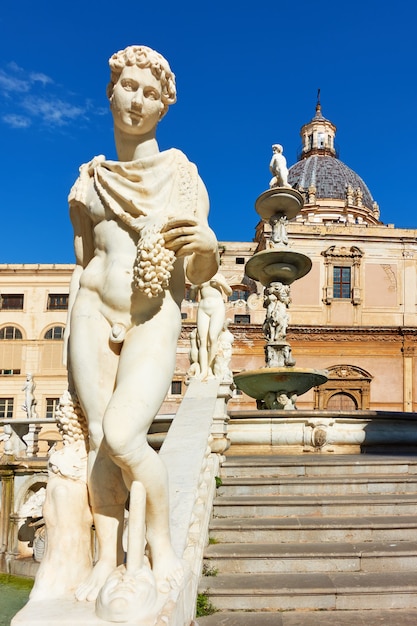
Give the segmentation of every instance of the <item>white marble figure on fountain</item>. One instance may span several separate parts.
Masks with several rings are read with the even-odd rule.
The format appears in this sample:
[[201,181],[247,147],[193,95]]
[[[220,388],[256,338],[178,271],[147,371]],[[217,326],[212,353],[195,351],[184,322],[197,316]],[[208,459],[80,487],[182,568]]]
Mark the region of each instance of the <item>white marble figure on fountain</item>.
[[223,328],[225,320],[225,306],[223,296],[223,292],[228,296],[232,294],[232,290],[225,278],[222,274],[217,273],[212,279],[201,284],[192,286],[192,293],[199,292],[200,298],[197,313],[197,334],[199,373],[199,377],[203,380],[214,376],[213,368],[218,349],[218,340]]
[[283,149],[282,145],[278,144],[273,144],[272,147],[273,154],[272,158],[270,162],[270,170],[273,176],[269,184],[270,188],[277,187],[283,187],[290,188],[291,186],[288,182],[288,171],[286,159],[283,154]]
[[[146,492],[146,514],[129,512],[139,534],[145,523],[152,573],[159,590],[166,591],[182,583],[182,563],[170,544],[168,486],[165,465],[147,442],[147,431],[162,403],[174,373],[177,341],[181,327],[180,305],[183,297],[185,272],[190,283],[201,284],[210,280],[218,268],[217,241],[207,222],[208,195],[195,166],[177,149],[159,152],[156,136],[156,126],[176,99],[175,80],[166,60],[156,52],[144,46],[131,46],[110,57],[111,79],[107,91],[113,116],[115,141],[119,162],[98,157],[80,168],[80,175],[70,194],[70,211],[75,237],[76,267],[71,281],[69,323],[67,327],[69,374],[89,426],[88,489],[98,544],[98,560],[86,580],[82,581],[76,593],[78,600],[95,601],[111,573],[123,563],[122,535],[125,501],[133,483],[140,483]],[[118,594],[112,592],[112,603]]]
[[280,342],[279,346],[267,344],[265,347],[265,351],[266,363],[268,367],[282,367],[284,366],[291,367],[295,366],[296,362],[292,355],[292,353],[290,345],[286,343],[283,346]]
[[22,408],[26,413],[28,419],[36,419],[38,416],[36,412],[36,407],[37,401],[35,398],[34,392],[36,387],[33,377],[32,373],[26,373],[26,380],[22,390],[25,394],[25,402]]
[[199,342],[197,328],[194,328],[190,334],[190,345],[189,354],[190,366],[187,372],[187,378],[199,377],[200,373],[199,356]]
[[297,398],[297,393],[290,393],[283,391],[273,392],[275,391],[271,391],[266,394],[264,398],[259,404],[258,408],[264,408],[272,410],[297,410],[295,405]]
[[285,340],[289,318],[287,309],[291,302],[289,285],[285,285],[279,282],[274,282],[264,289],[264,306],[267,310],[265,320],[263,324],[263,330],[266,337],[270,343],[280,342]]
[[230,320],[226,319],[223,324],[223,328],[218,338],[218,345],[213,367],[213,372],[215,377],[220,379],[225,382],[233,382],[233,376],[230,367],[232,356],[232,346],[234,341],[234,337],[228,327]]
[[44,503],[45,499],[46,491],[45,487],[42,487],[35,492],[30,491],[27,499],[22,505],[19,511],[19,517],[26,517],[37,518],[42,517],[42,510]]

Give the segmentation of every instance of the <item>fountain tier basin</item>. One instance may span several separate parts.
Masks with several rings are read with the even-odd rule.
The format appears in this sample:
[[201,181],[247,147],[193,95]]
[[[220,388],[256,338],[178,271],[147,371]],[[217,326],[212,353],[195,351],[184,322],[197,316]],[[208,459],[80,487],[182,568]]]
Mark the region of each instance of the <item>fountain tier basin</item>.
[[246,264],[245,271],[248,277],[258,281],[267,286],[276,281],[288,285],[307,274],[310,270],[312,266],[311,259],[303,254],[292,251],[270,249],[272,250],[264,250],[255,254]]
[[275,215],[285,215],[288,220],[294,219],[303,207],[303,198],[300,192],[291,188],[276,187],[263,192],[257,199],[255,203],[255,209],[262,219],[267,221]]
[[327,372],[323,370],[310,369],[294,367],[266,367],[253,370],[243,371],[233,377],[237,387],[249,396],[258,400],[263,400],[268,392],[280,392],[288,394],[297,394],[297,396],[304,394],[313,387],[324,383],[328,380]]

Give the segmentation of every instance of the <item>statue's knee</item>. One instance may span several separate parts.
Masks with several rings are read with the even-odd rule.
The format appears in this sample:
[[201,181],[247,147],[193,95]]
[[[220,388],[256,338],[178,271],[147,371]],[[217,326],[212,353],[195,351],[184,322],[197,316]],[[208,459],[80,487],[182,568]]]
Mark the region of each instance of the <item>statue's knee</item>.
[[141,438],[138,438],[137,433],[133,433],[129,430],[120,429],[118,432],[114,429],[109,429],[108,433],[105,429],[105,444],[110,456],[116,461],[121,460],[127,456],[135,455],[136,456],[140,455],[141,448],[146,444],[146,438],[144,442]]

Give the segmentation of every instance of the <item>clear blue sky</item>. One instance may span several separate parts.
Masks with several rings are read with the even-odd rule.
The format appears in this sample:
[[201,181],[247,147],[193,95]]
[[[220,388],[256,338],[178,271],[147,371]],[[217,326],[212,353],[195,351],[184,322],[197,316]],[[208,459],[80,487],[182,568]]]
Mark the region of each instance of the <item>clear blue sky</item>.
[[88,0],[65,2],[14,0],[0,8],[0,67],[1,227],[0,263],[73,262],[72,232],[68,217],[67,196],[81,163],[100,153],[115,159],[111,118],[105,93],[109,75],[107,60],[112,53],[131,44],[146,44],[167,57],[177,78],[178,100],[158,127],[159,148],[179,147],[197,164],[208,189],[211,201],[210,222],[220,240],[252,240],[257,219],[253,201],[268,186],[271,143],[282,142],[289,166],[296,162],[300,127],[313,117],[317,91],[320,86],[323,115],[336,124],[340,159],[362,176],[380,207],[382,221],[401,227],[417,228],[416,172],[417,168],[417,63],[416,40],[417,4],[412,0],[352,0],[348,2],[293,0],[246,2],[240,0],[117,2]]

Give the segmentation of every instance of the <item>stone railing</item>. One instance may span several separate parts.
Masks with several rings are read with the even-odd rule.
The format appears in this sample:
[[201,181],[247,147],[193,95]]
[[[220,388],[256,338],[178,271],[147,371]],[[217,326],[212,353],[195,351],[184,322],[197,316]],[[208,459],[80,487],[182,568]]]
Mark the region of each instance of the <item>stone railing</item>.
[[52,419],[0,419],[0,455],[15,461],[23,459],[41,459],[46,458],[48,450],[56,441],[62,439],[56,429],[56,437],[44,441],[46,449],[43,453],[39,445],[42,438],[42,430],[44,426],[56,428],[56,420]]
[[215,479],[218,474],[223,452],[228,448],[226,403],[231,397],[230,384],[214,379],[202,382],[193,378],[160,452],[168,469],[171,511],[171,533],[174,548],[177,554],[182,556],[186,569],[185,582],[181,589],[173,591],[165,606],[164,618],[169,626],[189,626],[194,620],[198,585],[202,570],[204,549],[208,541],[208,531],[216,485]]

